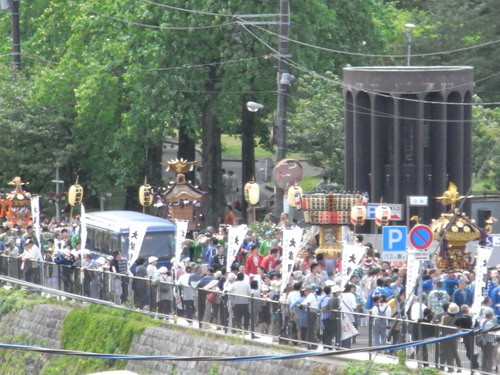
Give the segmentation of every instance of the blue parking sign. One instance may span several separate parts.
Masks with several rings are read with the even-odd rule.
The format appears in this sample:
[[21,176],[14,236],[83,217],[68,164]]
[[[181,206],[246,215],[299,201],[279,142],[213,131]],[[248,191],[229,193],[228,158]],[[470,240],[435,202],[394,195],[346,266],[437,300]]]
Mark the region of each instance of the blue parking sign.
[[407,251],[407,226],[385,226],[382,233],[383,235],[383,246],[382,251]]

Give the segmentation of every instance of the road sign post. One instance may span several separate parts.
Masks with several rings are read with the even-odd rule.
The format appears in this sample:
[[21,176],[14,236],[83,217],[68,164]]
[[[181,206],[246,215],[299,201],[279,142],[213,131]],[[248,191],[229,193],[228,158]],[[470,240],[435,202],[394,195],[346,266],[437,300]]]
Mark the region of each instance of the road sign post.
[[409,240],[413,247],[417,250],[424,250],[430,247],[433,240],[433,234],[431,230],[428,226],[424,225],[418,224],[411,229],[409,236]]
[[383,229],[383,246],[382,251],[406,251],[407,245],[407,226],[384,226]]

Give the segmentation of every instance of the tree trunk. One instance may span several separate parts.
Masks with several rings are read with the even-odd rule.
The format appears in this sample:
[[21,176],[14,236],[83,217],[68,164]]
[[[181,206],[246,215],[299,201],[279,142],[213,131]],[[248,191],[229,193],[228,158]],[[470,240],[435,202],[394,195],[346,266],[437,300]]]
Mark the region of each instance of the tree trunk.
[[202,125],[202,181],[203,189],[208,193],[204,204],[205,226],[212,226],[217,229],[219,223],[219,219],[223,217],[225,200],[222,186],[221,129],[219,128],[217,119],[214,113],[214,107],[218,93],[216,85],[221,78],[217,76],[215,67],[211,67],[209,71],[209,79],[205,87],[210,94],[209,99],[205,102],[203,110]]
[[241,132],[242,148],[241,152],[242,164],[242,185],[240,189],[240,195],[239,199],[242,204],[242,216],[245,217],[247,212],[248,204],[245,199],[243,193],[245,184],[251,180],[256,181],[255,170],[255,154],[254,150],[255,146],[254,138],[255,128],[255,118],[254,113],[250,112],[246,107],[246,100],[244,100],[242,104],[242,127]]

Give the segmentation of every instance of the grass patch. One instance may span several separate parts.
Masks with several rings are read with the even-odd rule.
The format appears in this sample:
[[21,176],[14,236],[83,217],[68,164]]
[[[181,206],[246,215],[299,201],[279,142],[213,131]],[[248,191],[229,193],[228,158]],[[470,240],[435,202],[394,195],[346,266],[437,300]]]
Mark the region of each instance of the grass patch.
[[[149,317],[136,313],[97,305],[90,305],[70,312],[63,323],[62,332],[62,345],[64,349],[107,354],[128,354],[133,337],[140,334],[148,326],[160,325],[160,322],[154,320]],[[53,375],[60,374],[63,368],[65,374],[76,374],[126,368],[126,360],[83,358],[78,358],[67,356],[59,360],[55,360],[49,365],[44,368],[43,375]]]
[[[222,151],[222,159],[226,159],[241,160],[241,140],[239,135],[221,135]],[[268,150],[263,149],[262,147],[256,146],[254,149],[256,162],[263,157],[269,157],[274,158],[274,153]],[[286,157],[298,159],[301,158],[301,154],[293,153]]]

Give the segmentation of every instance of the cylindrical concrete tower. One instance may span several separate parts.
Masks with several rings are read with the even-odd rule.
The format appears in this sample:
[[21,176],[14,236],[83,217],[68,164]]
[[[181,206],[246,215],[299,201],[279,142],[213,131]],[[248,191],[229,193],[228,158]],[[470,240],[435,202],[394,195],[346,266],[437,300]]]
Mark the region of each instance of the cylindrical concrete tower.
[[410,215],[418,214],[427,223],[433,218],[438,217],[444,208],[432,198],[442,195],[450,181],[456,184],[459,191],[466,195],[471,185],[471,109],[473,85],[473,67],[430,67],[407,66],[401,67],[356,67],[344,69],[345,119],[345,186],[347,191],[368,192],[372,202],[406,203],[406,197],[412,195],[429,196],[428,208],[410,209]]

